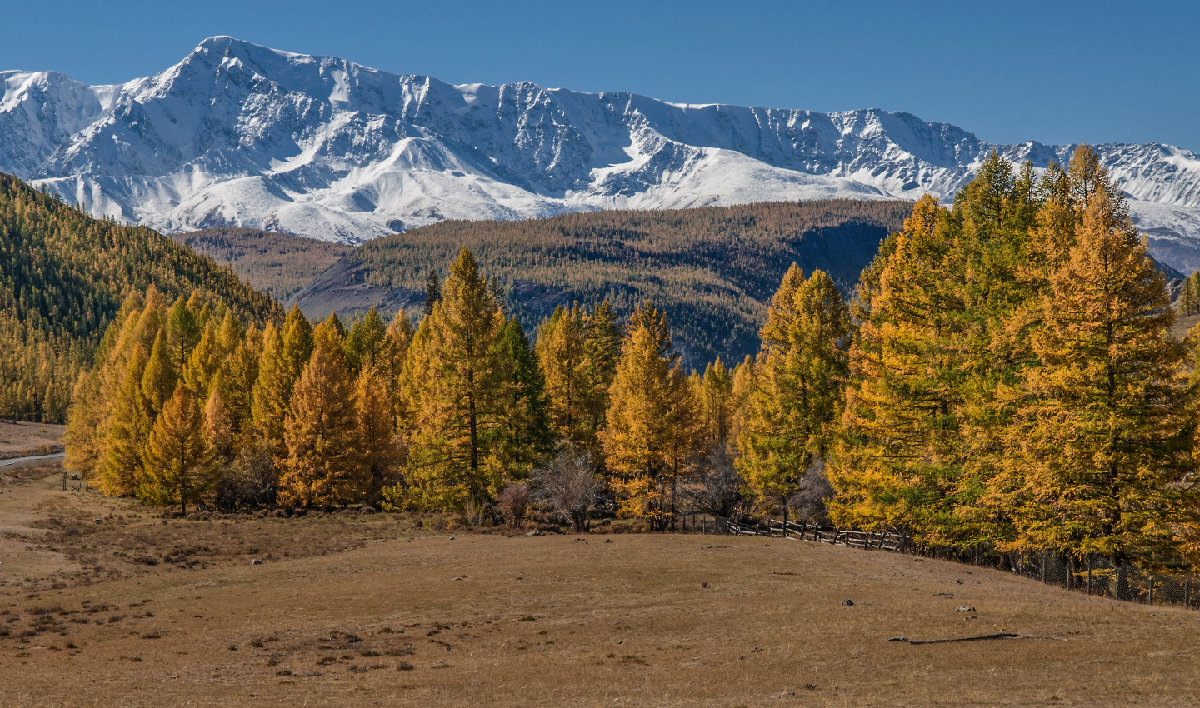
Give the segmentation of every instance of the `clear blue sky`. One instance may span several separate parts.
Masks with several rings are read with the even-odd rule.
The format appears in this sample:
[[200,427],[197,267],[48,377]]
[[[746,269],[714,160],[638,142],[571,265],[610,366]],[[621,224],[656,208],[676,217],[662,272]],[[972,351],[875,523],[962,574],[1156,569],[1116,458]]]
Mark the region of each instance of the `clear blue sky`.
[[871,107],[909,111],[925,119],[952,122],[991,142],[1161,141],[1200,151],[1200,3],[1188,0],[1127,2],[974,1],[942,2],[756,2],[591,0],[584,2],[341,0],[266,2],[224,0],[84,3],[55,0],[10,0],[0,13],[4,39],[0,44],[0,69],[57,70],[89,83],[113,83],[153,73],[175,63],[207,35],[230,35],[279,49],[339,56],[391,72],[427,74],[453,83],[526,81],[587,91],[626,90],[669,100],[832,110]]

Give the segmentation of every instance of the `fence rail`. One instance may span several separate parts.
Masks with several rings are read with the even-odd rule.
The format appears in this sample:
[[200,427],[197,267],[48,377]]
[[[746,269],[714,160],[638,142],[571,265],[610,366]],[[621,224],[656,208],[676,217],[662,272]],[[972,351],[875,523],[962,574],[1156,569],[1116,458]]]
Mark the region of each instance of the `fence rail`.
[[681,531],[696,533],[789,538],[865,549],[948,557],[974,565],[999,568],[1048,584],[1116,599],[1155,605],[1171,605],[1200,610],[1200,576],[1183,572],[1153,572],[1130,564],[1115,564],[1108,559],[1096,557],[1084,562],[1071,562],[1065,557],[1049,552],[1025,553],[980,553],[968,558],[944,549],[921,551],[907,534],[889,530],[871,531],[850,530],[777,520],[762,522],[740,521],[723,517],[691,514],[684,516]]

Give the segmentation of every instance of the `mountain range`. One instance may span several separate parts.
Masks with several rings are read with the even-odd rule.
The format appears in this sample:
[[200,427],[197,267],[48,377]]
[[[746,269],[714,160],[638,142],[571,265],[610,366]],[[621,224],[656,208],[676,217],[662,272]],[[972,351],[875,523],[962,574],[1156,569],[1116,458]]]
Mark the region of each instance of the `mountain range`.
[[[628,93],[585,93],[521,83],[451,85],[430,77],[386,73],[342,59],[282,52],[225,36],[206,39],[178,63],[152,76],[108,86],[90,86],[55,72],[0,71],[0,171],[10,172],[98,215],[171,233],[216,227],[250,227],[352,244],[448,219],[509,220],[602,209],[659,209],[822,198],[913,199],[926,192],[948,198],[993,149],[1014,162],[1065,163],[1075,146],[1026,142],[1010,145],[991,144],[956,126],[877,109],[825,113],[803,110],[671,103]],[[1095,146],[1130,201],[1131,213],[1160,261],[1184,271],[1200,268],[1200,155],[1177,147],[1152,143]]]

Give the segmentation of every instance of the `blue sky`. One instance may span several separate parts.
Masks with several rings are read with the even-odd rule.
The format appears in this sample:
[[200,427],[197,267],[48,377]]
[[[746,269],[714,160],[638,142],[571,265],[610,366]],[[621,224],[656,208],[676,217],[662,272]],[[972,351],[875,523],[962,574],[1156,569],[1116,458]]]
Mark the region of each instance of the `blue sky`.
[[58,0],[12,0],[3,6],[0,69],[57,70],[89,83],[111,83],[149,74],[175,63],[207,35],[230,35],[280,49],[339,56],[391,72],[428,74],[453,83],[526,81],[587,91],[626,90],[669,100],[832,110],[871,107],[908,111],[923,118],[954,123],[989,141],[1097,142],[1165,142],[1200,151],[1200,4],[1183,0],[1129,2],[854,2],[595,1],[587,2],[340,0],[273,2],[238,1],[77,3]]

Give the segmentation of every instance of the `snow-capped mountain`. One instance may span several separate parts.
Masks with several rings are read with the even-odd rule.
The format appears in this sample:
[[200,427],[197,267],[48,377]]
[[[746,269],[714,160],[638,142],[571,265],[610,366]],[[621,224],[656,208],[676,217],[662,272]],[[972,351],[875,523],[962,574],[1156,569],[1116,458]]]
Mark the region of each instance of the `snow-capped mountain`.
[[[916,198],[926,191],[946,197],[969,179],[973,169],[994,148],[1013,161],[1065,162],[1074,146],[990,144],[955,126],[875,109],[828,113],[799,110],[675,104],[627,93],[581,93],[523,83],[450,85],[429,77],[385,73],[341,59],[281,52],[228,37],[207,38],[180,62],[156,75],[113,86],[88,86],[58,73],[0,71],[0,168],[83,205],[93,213],[173,232],[223,225],[247,226],[352,243],[444,219],[513,219],[590,209],[679,207],[831,197]],[[1187,271],[1200,266],[1200,154],[1161,144],[1097,146],[1118,183],[1129,193],[1133,216],[1165,263]]]

